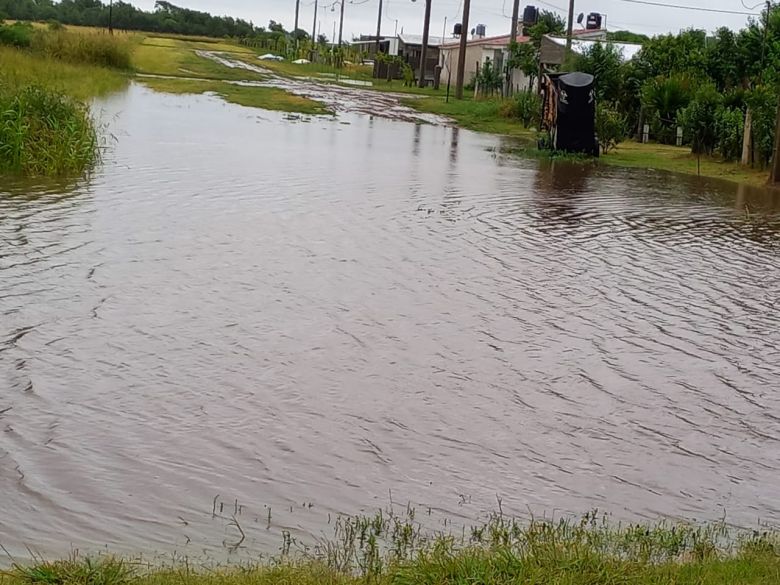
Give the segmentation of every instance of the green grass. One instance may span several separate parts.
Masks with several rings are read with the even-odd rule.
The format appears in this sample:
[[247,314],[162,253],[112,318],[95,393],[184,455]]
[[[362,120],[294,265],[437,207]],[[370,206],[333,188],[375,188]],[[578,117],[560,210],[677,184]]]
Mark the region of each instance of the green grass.
[[735,534],[722,525],[696,526],[673,523],[614,525],[594,511],[578,522],[534,520],[523,524],[497,513],[486,524],[456,533],[429,533],[421,529],[411,509],[403,518],[384,511],[372,517],[345,517],[337,519],[333,539],[311,548],[300,558],[290,552],[292,540],[288,533],[284,535],[281,557],[265,563],[199,568],[184,562],[163,567],[143,566],[109,556],[49,562],[38,559],[28,564],[16,564],[0,576],[0,585],[775,585],[780,584],[780,552],[777,532]]
[[34,84],[53,90],[59,91],[79,100],[86,100],[93,97],[106,95],[126,87],[128,80],[127,76],[121,72],[98,66],[65,63],[26,51],[0,46],[0,77],[7,86],[25,87]]
[[330,114],[331,112],[318,102],[302,97],[291,94],[281,89],[270,87],[244,86],[214,80],[200,79],[154,78],[145,78],[141,80],[144,84],[157,91],[176,94],[200,94],[208,92],[214,93],[231,103],[249,107],[264,108],[262,109],[309,114]]
[[189,41],[178,38],[149,37],[144,39],[135,47],[132,57],[132,66],[138,73],[155,75],[220,80],[263,80],[263,75],[252,71],[230,68],[209,59],[198,56],[195,51],[202,50],[228,52],[233,56],[246,56],[245,50],[240,46],[224,43],[206,43],[202,41]]
[[[603,163],[626,167],[657,169],[696,175],[699,171],[696,156],[691,154],[689,147],[680,147],[656,144],[644,144],[631,141],[619,144],[616,150],[599,158]],[[700,171],[703,176],[757,185],[765,185],[768,179],[768,172],[754,169],[732,162],[726,162],[716,157],[702,156],[700,163]]]
[[118,36],[112,36],[106,33],[83,34],[64,30],[50,31],[37,30],[33,36],[32,48],[34,52],[49,58],[76,64],[86,64],[128,71],[131,67],[131,43],[125,38]]
[[524,128],[517,119],[508,118],[501,115],[501,110],[504,100],[498,99],[472,99],[456,100],[451,96],[450,101],[446,102],[444,97],[434,97],[404,100],[403,104],[423,112],[438,114],[453,119],[459,126],[475,131],[514,136],[531,137],[535,135],[535,130]]
[[29,176],[64,176],[81,174],[92,166],[99,158],[99,145],[96,129],[87,106],[55,90],[37,86],[20,87],[7,85],[0,79],[0,174],[11,174]]

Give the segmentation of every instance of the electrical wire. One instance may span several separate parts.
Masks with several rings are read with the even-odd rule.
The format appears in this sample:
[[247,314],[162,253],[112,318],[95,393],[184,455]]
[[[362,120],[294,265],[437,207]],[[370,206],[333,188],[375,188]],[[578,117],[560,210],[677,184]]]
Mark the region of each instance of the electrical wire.
[[759,14],[752,12],[737,11],[709,8],[699,7],[687,5],[667,4],[668,3],[655,2],[648,0],[618,0],[623,2],[656,6],[667,8],[682,9],[716,13],[740,15],[752,16],[756,16]]

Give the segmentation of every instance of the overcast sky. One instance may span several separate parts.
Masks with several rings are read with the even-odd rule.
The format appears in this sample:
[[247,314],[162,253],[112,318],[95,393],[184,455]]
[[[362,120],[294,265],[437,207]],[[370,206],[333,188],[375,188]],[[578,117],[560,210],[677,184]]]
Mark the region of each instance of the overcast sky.
[[[575,0],[575,13],[599,12],[607,15],[608,30],[626,29],[652,35],[693,27],[711,31],[721,26],[737,29],[744,27],[749,16],[729,14],[719,14],[697,10],[684,10],[631,3],[621,0]],[[288,29],[292,29],[294,22],[295,0],[172,0],[173,4],[217,14],[238,17],[253,21],[257,25],[266,26],[270,19],[280,22]],[[398,32],[421,33],[425,0],[384,0],[382,34],[394,34],[397,19]],[[472,0],[469,29],[479,23],[487,25],[487,36],[509,33],[513,0]],[[345,0],[344,39],[350,39],[354,35],[375,33],[379,0]],[[462,0],[432,0],[431,35],[441,35],[445,18],[447,35],[451,34],[453,24],[460,19]],[[746,9],[740,0],[652,0],[704,8],[758,13],[762,8]],[[318,31],[330,38],[339,15],[339,5],[330,10],[332,0],[318,0]],[[314,10],[314,0],[301,0],[299,27],[311,33]],[[521,0],[521,8],[527,4],[556,11],[565,16],[566,0],[550,0],[544,3],[531,0]],[[130,0],[134,5],[150,10],[154,7],[154,0]],[[746,6],[754,6],[756,0],[745,0]]]

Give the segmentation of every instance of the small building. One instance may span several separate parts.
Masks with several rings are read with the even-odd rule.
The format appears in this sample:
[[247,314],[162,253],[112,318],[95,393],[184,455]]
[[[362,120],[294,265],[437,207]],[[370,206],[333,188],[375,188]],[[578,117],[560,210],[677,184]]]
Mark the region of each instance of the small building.
[[[418,35],[401,33],[398,37],[399,41],[398,54],[404,61],[410,65],[417,75],[420,69],[420,64],[422,48],[422,35]],[[429,36],[426,54],[426,63],[424,76],[426,80],[433,81],[437,66],[440,60],[440,48],[442,44],[442,37]]]
[[[511,34],[490,37],[475,35],[466,43],[465,80],[467,84],[476,74],[478,66],[483,67],[489,61],[494,68],[503,69],[504,65],[509,57],[509,46],[511,42]],[[441,83],[446,84],[451,73],[453,81],[456,75],[458,57],[460,50],[460,38],[450,38],[440,47]],[[606,39],[606,29],[577,29],[573,34],[579,39],[599,40]],[[530,81],[520,70],[514,70],[510,82],[515,90],[529,87]],[[518,35],[516,39],[518,44],[531,42],[531,37]]]
[[[362,53],[367,55],[372,59],[376,51],[376,35],[362,35],[357,39],[352,40],[351,47]],[[388,55],[398,55],[400,39],[396,36],[379,36],[379,52]]]

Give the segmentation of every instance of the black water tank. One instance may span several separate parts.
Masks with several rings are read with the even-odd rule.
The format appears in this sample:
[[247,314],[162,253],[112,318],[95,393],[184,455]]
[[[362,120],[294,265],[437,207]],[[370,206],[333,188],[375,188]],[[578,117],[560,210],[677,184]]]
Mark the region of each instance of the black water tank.
[[486,26],[483,24],[477,24],[476,27],[476,36],[481,37],[485,37],[486,33]]
[[602,18],[601,14],[597,13],[589,13],[587,17],[586,26],[586,30],[597,30],[601,29],[602,22]]
[[522,22],[524,26],[532,26],[538,22],[538,10],[535,6],[527,5],[523,11],[523,15]]
[[461,36],[462,32],[462,24],[457,22],[454,26],[453,31],[453,36]]

